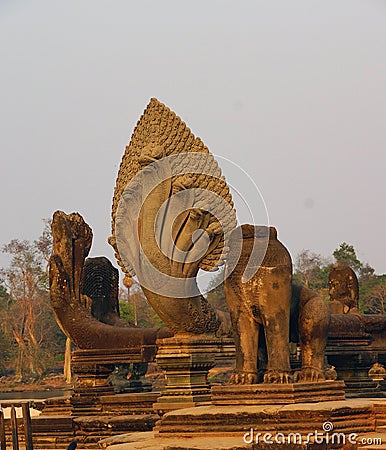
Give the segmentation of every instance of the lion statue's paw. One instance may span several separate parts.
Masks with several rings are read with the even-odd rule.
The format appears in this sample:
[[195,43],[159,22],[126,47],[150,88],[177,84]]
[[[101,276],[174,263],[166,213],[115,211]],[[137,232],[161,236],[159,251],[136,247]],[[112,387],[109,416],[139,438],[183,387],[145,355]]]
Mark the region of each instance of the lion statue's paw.
[[325,381],[325,376],[323,371],[314,367],[307,366],[302,368],[298,375],[298,379],[295,381],[302,382],[320,382]]
[[269,383],[286,384],[291,383],[293,382],[292,377],[289,372],[285,371],[273,370],[269,370],[265,373],[264,378],[264,383]]
[[258,379],[257,373],[253,372],[236,371],[232,376],[230,380],[231,385],[232,384],[256,384]]

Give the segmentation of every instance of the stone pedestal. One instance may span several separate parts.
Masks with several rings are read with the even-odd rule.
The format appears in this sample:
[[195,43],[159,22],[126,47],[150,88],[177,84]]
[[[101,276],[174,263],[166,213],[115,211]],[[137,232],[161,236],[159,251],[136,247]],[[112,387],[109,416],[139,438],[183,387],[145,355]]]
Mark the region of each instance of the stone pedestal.
[[384,317],[375,315],[343,314],[332,314],[327,346],[326,350],[326,354],[329,364],[333,365],[338,375],[338,379],[344,380],[346,385],[346,398],[366,398],[384,397],[381,383],[377,383],[369,377],[368,372],[375,362],[379,362],[385,365],[386,358],[384,359],[385,351],[386,333],[383,331],[386,326]]
[[[374,437],[385,441],[383,424],[386,399],[351,399],[350,400],[282,405],[262,405],[202,406],[168,412],[157,425],[157,430],[152,433],[133,433],[115,438],[115,444],[126,443],[111,449],[139,450],[168,450],[172,449],[187,450],[236,450],[267,450],[271,449],[296,450],[337,450],[380,449],[384,446],[375,445]],[[348,438],[354,432],[358,437],[356,444],[351,444]],[[374,444],[361,447],[360,442],[371,442]],[[315,432],[318,432],[318,442],[315,442]],[[345,445],[342,437],[345,436]],[[267,436],[269,441],[265,442]]]
[[[359,317],[350,317],[343,315],[332,315],[332,329],[330,332],[326,352],[328,362],[335,367],[339,379],[344,380],[346,385],[346,397],[351,398],[382,397],[383,395],[380,388],[377,385],[368,375],[369,370],[376,361],[378,354],[376,350],[372,349],[372,337],[360,327]],[[357,327],[338,328],[339,320],[344,323],[343,319],[347,319],[352,324],[356,325],[355,319],[359,324]]]
[[220,340],[211,336],[197,335],[183,335],[170,338],[160,339],[158,342],[158,352],[156,358],[157,363],[162,370],[165,371],[166,381],[166,387],[154,405],[154,409],[161,414],[167,411],[184,408],[192,407],[205,402],[210,402],[211,398],[211,393],[210,386],[208,382],[208,371],[214,366],[215,356],[218,353]]
[[137,363],[150,360],[155,352],[154,348],[148,349],[144,346],[140,348],[114,349],[109,350],[105,349],[75,350],[72,355],[72,368],[76,377],[76,381],[73,394],[71,401],[73,408],[73,416],[82,416],[97,415],[101,413],[102,409],[100,401],[101,396],[114,394],[114,388],[108,384],[108,378],[114,369],[115,365],[121,363]]
[[100,399],[103,414],[112,416],[133,414],[134,415],[145,415],[154,414],[153,405],[157,400],[160,394],[159,392],[145,392],[141,393],[128,393],[103,396]]
[[73,395],[72,394],[71,402],[73,409],[73,415],[76,416],[99,414],[101,410],[99,399],[101,396],[115,393],[113,387],[108,384],[107,379],[114,369],[114,364],[105,364],[90,360],[87,355],[83,354],[83,351],[75,351],[72,356],[72,368],[76,378]]
[[310,403],[345,400],[345,394],[344,390],[345,386],[343,381],[323,381],[325,382],[312,383],[269,384],[233,385],[216,386],[212,387],[212,404],[217,406],[246,405],[282,405],[298,403]]

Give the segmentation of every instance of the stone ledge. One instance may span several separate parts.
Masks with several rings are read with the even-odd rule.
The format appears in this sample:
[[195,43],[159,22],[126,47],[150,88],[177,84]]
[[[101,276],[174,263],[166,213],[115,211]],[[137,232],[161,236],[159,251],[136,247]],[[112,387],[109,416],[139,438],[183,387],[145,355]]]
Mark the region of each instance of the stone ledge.
[[345,385],[343,381],[326,381],[315,383],[263,384],[212,386],[212,403],[215,405],[256,405],[277,404],[310,403],[345,400]]

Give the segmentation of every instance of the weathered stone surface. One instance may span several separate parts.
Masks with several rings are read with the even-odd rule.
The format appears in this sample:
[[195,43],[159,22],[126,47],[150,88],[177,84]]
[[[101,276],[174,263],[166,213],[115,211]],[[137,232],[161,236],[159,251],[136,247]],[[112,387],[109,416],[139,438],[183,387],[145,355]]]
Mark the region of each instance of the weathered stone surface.
[[98,442],[99,447],[104,449],[113,445],[116,445],[124,443],[128,443],[139,442],[150,439],[153,439],[154,435],[155,434],[151,431],[147,432],[134,432],[123,434],[118,435],[106,438]]
[[149,414],[154,414],[153,404],[155,403],[160,395],[160,392],[144,392],[142,393],[130,393],[110,395],[100,397],[101,409],[102,413],[108,415]]
[[329,290],[331,313],[358,313],[359,291],[358,279],[354,271],[348,266],[337,264],[330,270],[328,282]]
[[382,316],[354,314],[332,314],[327,346],[326,352],[329,363],[335,367],[339,378],[346,382],[346,397],[381,397],[385,396],[383,382],[377,384],[369,377],[368,373],[371,367],[377,362],[386,365],[386,353],[385,349],[386,335],[386,318]]
[[[159,334],[156,329],[150,329],[130,327],[118,325],[111,325],[101,322],[92,316],[90,308],[86,308],[85,304],[92,304],[91,300],[82,293],[82,284],[84,263],[90,249],[92,240],[92,231],[77,212],[68,215],[58,210],[54,215],[52,220],[53,252],[49,263],[50,281],[50,290],[51,302],[57,321],[66,335],[81,349],[116,349],[135,348],[139,349],[144,345],[154,345]],[[107,302],[111,305],[111,301]]]
[[[152,361],[157,351],[156,342],[157,337],[172,335],[168,330],[145,329],[131,326],[119,318],[118,299],[118,273],[106,258],[96,258],[85,261],[91,246],[92,231],[79,214],[75,213],[68,215],[58,210],[54,215],[52,223],[53,243],[53,253],[50,260],[50,289],[51,301],[57,321],[65,333],[80,348],[72,353],[72,368],[77,380],[71,402],[74,416],[101,413],[99,397],[113,392],[113,388],[109,385],[107,380],[117,364],[140,363]],[[136,385],[131,387],[141,391],[145,388],[138,379]]]
[[208,370],[214,366],[216,352],[218,353],[221,341],[215,338],[202,335],[196,336],[180,336],[159,340],[158,343],[159,348],[156,359],[160,368],[165,371],[166,379],[166,386],[154,406],[155,410],[162,414],[166,411],[175,409],[184,408],[197,405],[199,403],[211,401],[211,393],[210,386],[208,382]]
[[125,273],[136,274],[148,300],[169,329],[176,333],[188,333],[197,334],[214,333],[220,327],[220,322],[214,310],[200,293],[196,283],[196,276],[199,269],[212,270],[223,263],[227,250],[227,242],[229,234],[236,224],[236,217],[229,189],[214,158],[200,139],[195,137],[179,117],[156,99],[151,100],[136,127],[122,160],[115,188],[112,210],[112,235],[109,241],[115,251],[118,262]]
[[[258,368],[264,373],[264,381],[271,383],[291,383],[289,352],[290,333],[292,342],[300,341],[302,353],[302,367],[298,379],[303,382],[324,381],[324,357],[330,316],[326,303],[311,290],[292,285],[292,264],[290,255],[282,243],[278,241],[276,229],[272,227],[242,225],[240,229],[233,230],[230,240],[231,249],[226,268],[225,293],[233,325],[236,350],[236,371],[232,382],[238,384],[253,384],[259,381]],[[241,254],[238,253],[241,245]]]
[[212,386],[212,403],[217,406],[240,405],[258,405],[283,404],[336,401],[345,399],[344,385],[343,381],[326,381],[318,383],[272,384],[236,385]]
[[[51,415],[49,416],[35,416],[31,417],[31,422],[33,443],[34,449],[52,449],[67,448],[68,444],[73,440],[74,434],[72,419],[69,415]],[[7,444],[7,448],[12,448],[12,437],[10,419],[5,419],[5,427]],[[25,438],[22,419],[18,418],[17,420],[19,432],[19,441],[21,449],[25,448]]]
[[[143,450],[248,450],[271,450],[275,448],[272,444],[266,444],[262,443],[256,444],[246,444],[240,441],[240,437],[216,436],[211,437],[181,438],[157,438],[142,440],[134,443],[113,445],[107,449],[112,450],[134,450],[132,449]],[[288,444],[277,446],[285,450],[338,450],[336,446],[328,447],[324,444]],[[357,445],[344,445],[344,450],[357,450]],[[339,450],[343,449],[343,447],[339,447]]]
[[150,431],[154,427],[155,423],[159,418],[159,416],[155,414],[140,414],[142,415],[98,416],[83,416],[74,419],[75,436],[80,448],[96,447],[98,442],[103,438],[121,433],[124,433],[138,431]]
[[67,415],[72,415],[71,392],[69,392],[67,397],[62,396],[50,398],[43,401],[42,416],[46,416],[55,415],[55,416],[62,415],[60,416]]
[[119,283],[119,275],[118,271],[106,257],[98,257],[94,258],[87,258],[84,264],[81,284],[82,298],[90,310],[92,316],[99,321],[110,325],[124,327],[129,327],[134,325],[121,319],[119,315],[119,303],[118,299]]
[[156,347],[152,345],[139,348],[115,349],[108,351],[104,349],[77,350],[72,353],[72,366],[74,374],[78,377],[71,400],[74,416],[97,414],[101,414],[102,409],[101,396],[114,394],[114,388],[108,383],[108,379],[116,364],[124,363],[127,361],[137,362],[153,360],[156,351]]
[[316,429],[321,430],[324,422],[329,421],[333,423],[334,429],[346,433],[353,432],[369,432],[375,430],[375,415],[372,401],[358,400],[346,400],[344,401],[337,401],[314,403],[302,403],[286,405],[260,405],[250,406],[246,405],[224,406],[204,406],[179,410],[167,413],[158,427],[159,435],[171,437],[173,435],[188,437],[217,433],[221,435],[234,436],[248,431],[253,427],[255,431],[296,432],[305,434]]
[[[250,449],[261,450],[278,448],[300,450],[351,450],[376,448],[381,450],[382,446],[359,445],[365,439],[384,438],[384,419],[386,404],[385,400],[370,399],[364,400],[335,401],[309,404],[250,406],[216,406],[198,407],[170,412],[164,416],[162,426],[158,433],[132,433],[116,438],[108,450],[123,450],[140,449],[153,450],[157,449],[202,450],[216,449],[220,450]],[[262,435],[269,432],[273,436],[282,433],[287,437],[291,433],[300,433],[305,441],[308,432],[324,433],[326,442],[326,433],[323,429],[323,423],[331,422],[333,428],[330,432],[330,443],[318,444],[266,444],[262,441]],[[331,435],[334,432],[346,435],[346,444],[331,444]],[[246,433],[250,436],[252,428],[255,441],[258,433],[262,434],[257,444],[245,443],[243,438]],[[358,435],[356,444],[350,444],[347,438],[351,432]]]

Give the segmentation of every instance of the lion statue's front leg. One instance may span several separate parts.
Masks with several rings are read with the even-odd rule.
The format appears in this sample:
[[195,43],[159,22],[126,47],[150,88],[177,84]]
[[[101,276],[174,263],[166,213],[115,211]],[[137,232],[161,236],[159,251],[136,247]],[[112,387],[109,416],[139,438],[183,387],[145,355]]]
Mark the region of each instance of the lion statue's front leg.
[[[311,290],[302,287],[292,286],[292,265],[291,258],[286,248],[278,241],[275,228],[244,225],[240,229],[234,231],[230,240],[231,253],[227,263],[225,287],[225,292],[233,326],[236,351],[236,370],[230,382],[237,384],[255,384],[258,380],[258,368],[264,365],[264,383],[289,383],[293,381],[290,370],[289,353],[290,327],[293,340],[300,343],[302,354],[302,368],[297,381],[307,382],[324,381],[324,357],[330,318],[327,304]],[[241,253],[233,260],[232,249],[241,249]],[[266,352],[266,361],[258,361],[259,348],[260,354]]]

